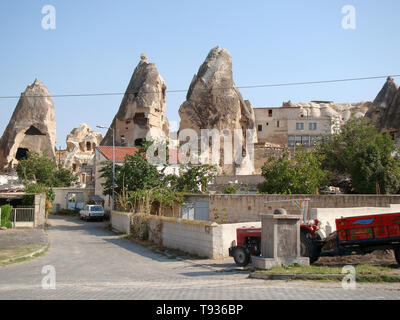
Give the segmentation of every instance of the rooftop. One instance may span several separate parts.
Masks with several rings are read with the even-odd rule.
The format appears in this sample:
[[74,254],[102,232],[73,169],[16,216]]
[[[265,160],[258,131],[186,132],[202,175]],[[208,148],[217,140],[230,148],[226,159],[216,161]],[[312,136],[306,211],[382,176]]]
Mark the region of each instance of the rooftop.
[[[124,162],[126,156],[129,155],[134,155],[140,149],[133,147],[114,147],[115,149],[115,161],[118,162]],[[113,159],[113,147],[111,146],[100,146],[95,148],[108,160],[112,161]]]

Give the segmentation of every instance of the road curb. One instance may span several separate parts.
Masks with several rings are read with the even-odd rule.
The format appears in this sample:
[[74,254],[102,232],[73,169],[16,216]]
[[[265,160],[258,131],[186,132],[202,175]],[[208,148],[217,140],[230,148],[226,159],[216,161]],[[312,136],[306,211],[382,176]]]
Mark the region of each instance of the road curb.
[[2,260],[1,259],[0,264],[7,263],[22,259],[29,258],[33,257],[34,255],[42,253],[48,249],[50,245],[50,241],[49,241],[47,233],[43,230],[43,231],[46,235],[47,240],[45,244],[40,248],[36,250],[35,251],[25,255],[13,258]]
[[165,256],[169,258],[173,257],[173,259],[187,263],[199,267],[205,268],[210,270],[214,272],[247,272],[247,270],[243,270],[243,269],[239,267],[227,268],[223,269],[216,267],[210,266],[206,264],[199,263],[195,261],[177,256],[169,255],[168,253],[158,250],[154,251]]
[[257,279],[270,280],[319,280],[324,279],[341,280],[346,275],[332,274],[270,274],[254,273],[249,274],[249,278]]

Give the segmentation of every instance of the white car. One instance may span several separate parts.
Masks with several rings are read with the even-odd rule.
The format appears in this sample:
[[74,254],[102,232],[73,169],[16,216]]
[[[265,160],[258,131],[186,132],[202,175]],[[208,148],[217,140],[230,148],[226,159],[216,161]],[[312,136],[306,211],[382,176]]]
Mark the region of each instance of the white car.
[[80,212],[80,216],[82,220],[96,219],[100,219],[103,220],[105,215],[103,207],[100,205],[86,205]]

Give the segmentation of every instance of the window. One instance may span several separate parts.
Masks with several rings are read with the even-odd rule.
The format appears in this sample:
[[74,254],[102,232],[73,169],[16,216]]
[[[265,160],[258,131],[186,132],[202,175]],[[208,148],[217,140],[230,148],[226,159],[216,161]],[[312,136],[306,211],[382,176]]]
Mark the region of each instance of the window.
[[268,116],[271,117],[272,117],[272,110],[268,110]]
[[121,135],[121,145],[124,146],[125,146],[126,140],[124,136],[125,135]]
[[304,123],[296,123],[296,130],[304,130]]
[[262,125],[258,125],[258,131],[262,131]]
[[317,128],[317,123],[309,123],[309,130],[316,130]]
[[301,141],[302,145],[309,145],[309,136],[302,136]]
[[280,121],[278,119],[277,123],[277,127],[280,127]]
[[295,144],[295,137],[293,136],[289,136],[288,139],[288,145],[290,146],[294,146]]

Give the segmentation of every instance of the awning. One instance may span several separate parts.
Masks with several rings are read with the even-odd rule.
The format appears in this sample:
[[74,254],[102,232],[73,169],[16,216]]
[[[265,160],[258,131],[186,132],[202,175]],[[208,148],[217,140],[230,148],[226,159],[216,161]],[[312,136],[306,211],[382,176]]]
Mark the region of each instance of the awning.
[[96,202],[100,202],[104,201],[102,198],[96,195],[89,195],[89,199],[94,201]]

